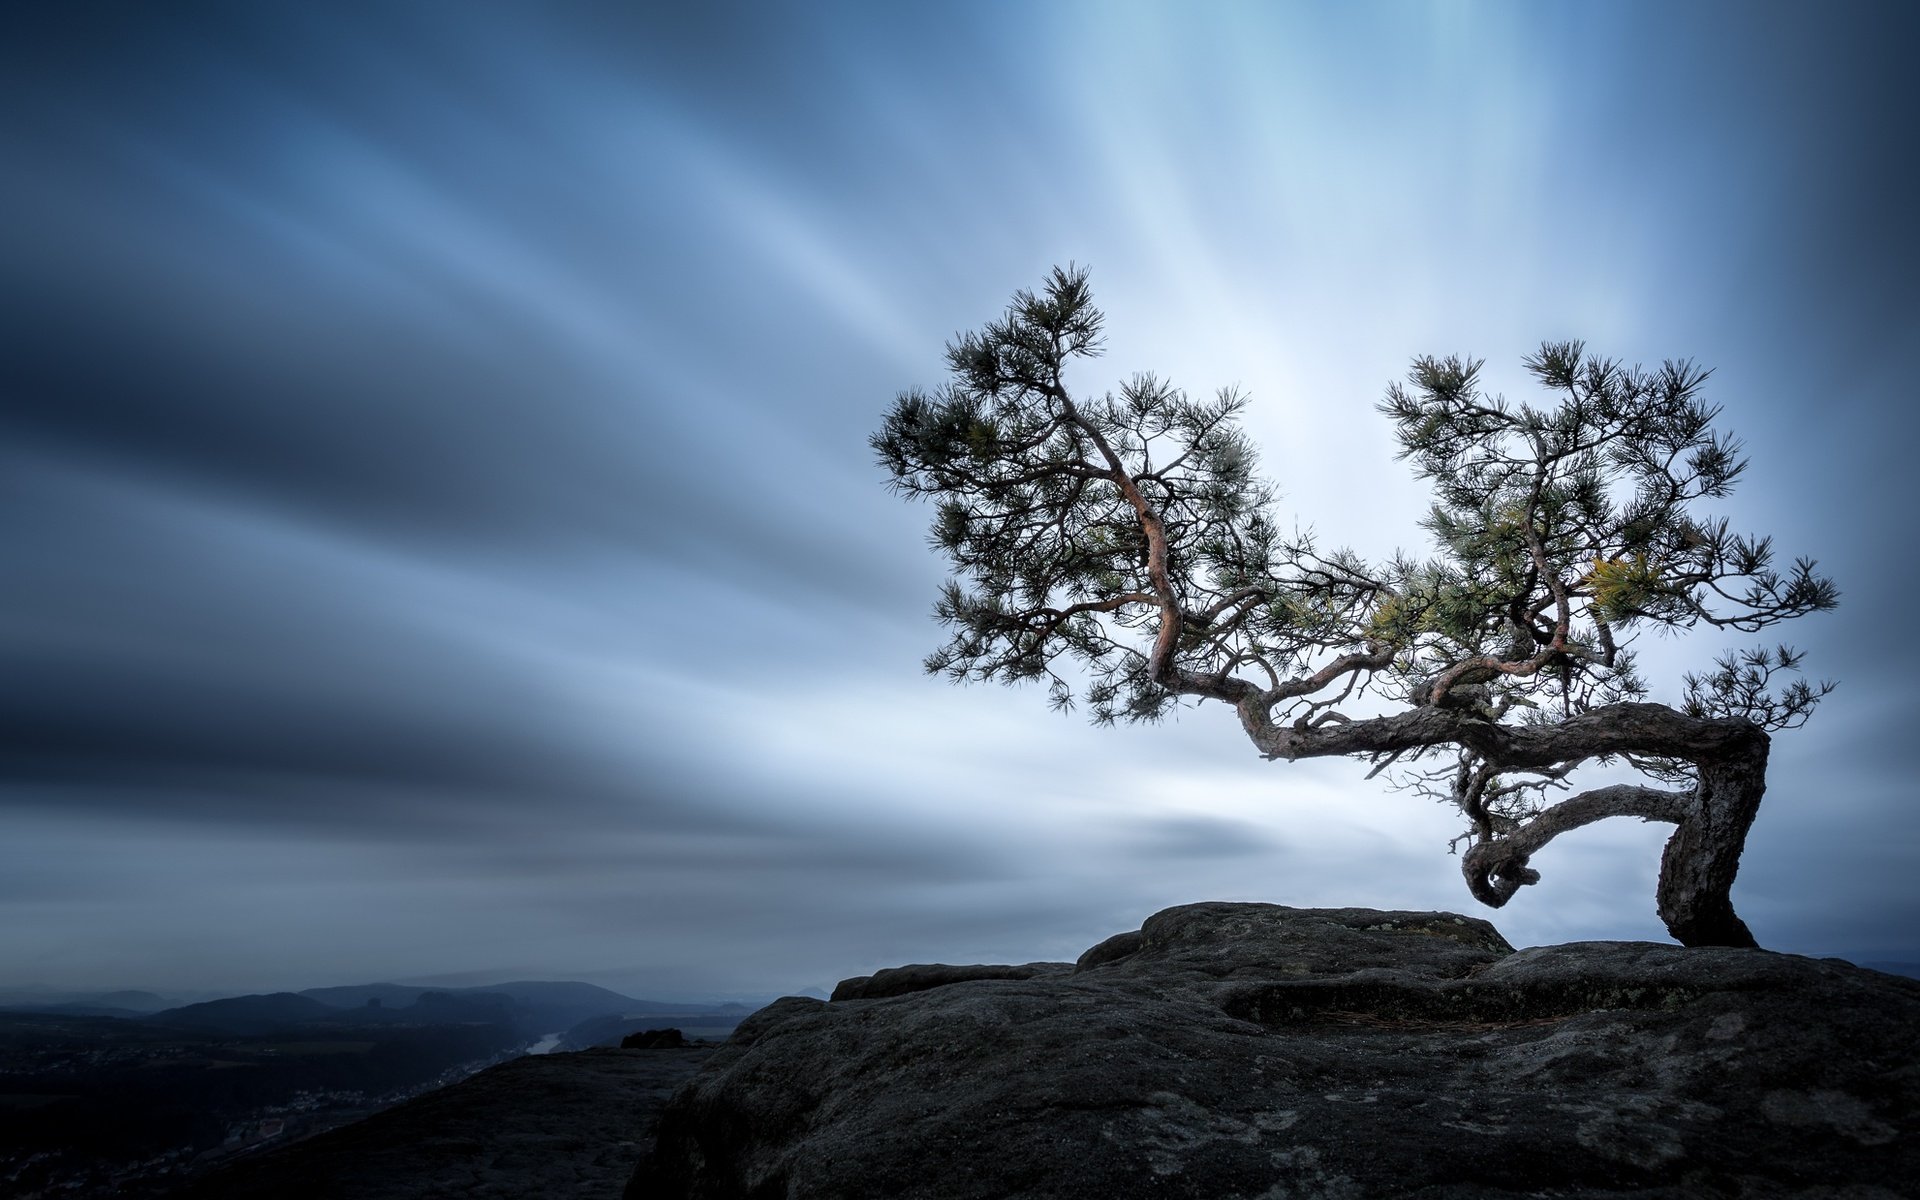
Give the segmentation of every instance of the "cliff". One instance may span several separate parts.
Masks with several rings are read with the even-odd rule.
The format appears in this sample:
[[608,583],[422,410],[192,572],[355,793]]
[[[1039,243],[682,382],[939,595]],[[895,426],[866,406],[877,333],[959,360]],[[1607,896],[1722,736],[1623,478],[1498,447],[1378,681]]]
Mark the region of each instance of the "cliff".
[[1893,1200],[1920,1181],[1920,983],[1842,964],[1762,951],[1590,942],[1515,952],[1487,922],[1449,914],[1209,903],[1170,909],[1088,951],[1077,963],[987,967],[911,966],[844,982],[830,1002],[788,997],[752,1016],[666,1107],[655,1143],[628,1185],[628,1200],[794,1197],[1084,1198],[1633,1197],[1812,1197]]
[[1171,909],[1065,963],[905,966],[842,982],[830,1001],[788,997],[753,1015],[721,1049],[596,1051],[519,1059],[360,1123],[231,1164],[188,1192],[199,1199],[615,1196],[624,1182],[629,1200],[1170,1197],[1278,1200],[1597,1198],[1890,1200],[1920,1191],[1920,983],[1844,964],[1761,951],[1595,942],[1514,951],[1488,922],[1451,914],[1211,903]]

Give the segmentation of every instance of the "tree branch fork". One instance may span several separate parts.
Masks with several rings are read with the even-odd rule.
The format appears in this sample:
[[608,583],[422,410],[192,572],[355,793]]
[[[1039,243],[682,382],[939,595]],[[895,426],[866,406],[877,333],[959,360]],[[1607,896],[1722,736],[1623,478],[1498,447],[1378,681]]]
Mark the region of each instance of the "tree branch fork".
[[[1831,685],[1768,690],[1775,671],[1798,669],[1797,651],[1752,652],[1688,679],[1682,708],[1647,702],[1628,648],[1637,622],[1681,630],[1700,624],[1751,630],[1834,606],[1839,593],[1804,559],[1785,577],[1770,568],[1771,545],[1687,515],[1691,500],[1725,495],[1745,465],[1696,394],[1707,373],[1682,362],[1652,373],[1587,356],[1579,343],[1546,344],[1526,367],[1564,398],[1556,409],[1516,406],[1477,391],[1478,361],[1422,358],[1381,407],[1437,499],[1426,523],[1443,557],[1371,567],[1344,551],[1320,554],[1308,533],[1282,539],[1264,513],[1273,493],[1251,476],[1252,450],[1234,423],[1246,400],[1234,388],[1201,405],[1152,376],[1138,376],[1113,397],[1076,400],[1063,381],[1068,360],[1098,353],[1101,321],[1081,270],[1055,271],[1043,295],[1019,292],[1004,319],[948,345],[955,384],[937,397],[904,393],[874,444],[898,491],[943,499],[935,540],[959,568],[937,614],[958,632],[927,664],[958,679],[1050,679],[1058,707],[1072,703],[1070,681],[1053,664],[1064,653],[1088,662],[1096,719],[1155,720],[1179,697],[1227,703],[1264,758],[1369,757],[1381,769],[1444,747],[1461,755],[1452,797],[1474,824],[1461,866],[1475,898],[1497,907],[1540,876],[1528,861],[1558,835],[1615,815],[1673,824],[1656,899],[1670,932],[1685,944],[1753,945],[1728,896],[1763,787],[1770,730],[1796,727]],[[1616,784],[1545,802],[1579,764],[1619,757],[1688,791]],[[1383,716],[1356,715],[1347,702],[1372,695],[1407,705]]]

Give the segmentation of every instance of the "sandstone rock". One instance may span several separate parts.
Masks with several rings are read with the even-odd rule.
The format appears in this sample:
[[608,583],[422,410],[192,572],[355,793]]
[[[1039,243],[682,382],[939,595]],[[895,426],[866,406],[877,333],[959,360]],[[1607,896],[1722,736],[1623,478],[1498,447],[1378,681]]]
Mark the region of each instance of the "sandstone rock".
[[1213,903],[1170,909],[1087,952],[1076,966],[908,968],[843,985],[832,1002],[788,997],[752,1016],[665,1109],[654,1148],[629,1182],[629,1200],[800,1197],[1291,1198],[1428,1197],[1823,1197],[1880,1200],[1910,1195],[1920,1177],[1920,983],[1846,965],[1762,951],[1593,942],[1515,952],[1486,921],[1446,914]]
[[1027,979],[1039,976],[1070,973],[1075,965],[1063,963],[1034,963],[1019,965],[975,965],[917,964],[881,970],[874,975],[851,978],[840,982],[831,995],[831,1000],[874,999],[904,994],[971,980],[990,979]]
[[676,1028],[663,1028],[635,1032],[622,1038],[619,1048],[652,1050],[659,1049],[684,1049],[688,1044],[680,1030]]

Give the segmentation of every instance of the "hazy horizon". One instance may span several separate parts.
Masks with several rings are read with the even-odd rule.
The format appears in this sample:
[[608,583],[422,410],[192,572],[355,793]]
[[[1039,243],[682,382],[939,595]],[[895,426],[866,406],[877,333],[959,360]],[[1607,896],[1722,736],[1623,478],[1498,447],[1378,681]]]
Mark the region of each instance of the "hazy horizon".
[[144,993],[162,998],[168,1008],[232,997],[322,991],[333,989],[387,986],[429,989],[481,989],[520,983],[580,983],[599,987],[632,1000],[695,1004],[763,1004],[777,997],[777,992],[726,994],[661,992],[617,986],[616,971],[596,980],[575,975],[523,976],[509,972],[478,970],[426,977],[337,980],[325,983],[229,988],[151,988],[134,984],[117,987],[70,987],[39,982],[13,983],[0,981],[0,1008],[20,1008],[34,1003],[65,1004],[122,993]]
[[[1528,398],[1521,356],[1560,337],[1632,363],[1694,358],[1753,466],[1720,513],[1836,579],[1841,609],[1772,630],[1840,686],[1802,731],[1780,734],[1734,900],[1764,946],[1799,953],[1920,962],[1920,828],[1906,738],[1920,649],[1912,637],[1920,417],[1906,357],[1920,326],[1912,7],[1886,4],[1019,5],[83,5],[17,13],[5,47],[5,392],[0,397],[0,983],[258,991],[482,971],[622,984],[629,996],[774,995],[910,961],[1064,960],[1168,905],[1211,899],[1456,911],[1492,921],[1513,944],[1666,937],[1652,904],[1664,828],[1612,821],[1561,839],[1534,861],[1545,877],[1498,912],[1473,903],[1445,846],[1459,819],[1342,761],[1264,763],[1216,705],[1152,728],[1105,730],[1049,714],[1041,691],[951,686],[920,674],[943,565],[924,540],[931,511],[888,495],[865,441],[898,391],[940,385],[943,346],[1060,264],[1089,264],[1108,352],[1073,382],[1096,393],[1149,369],[1201,396],[1237,383],[1281,513],[1371,557],[1421,548],[1425,498],[1372,405],[1420,353],[1484,356],[1492,389]],[[1641,643],[1657,700],[1728,641],[1704,636]]]
[[[350,980],[283,986],[178,989],[144,987],[137,983],[114,987],[71,987],[37,981],[15,982],[0,980],[0,1006],[17,1006],[32,993],[97,995],[123,991],[152,993],[176,1004],[196,1003],[215,998],[391,984],[402,987],[445,988],[481,988],[519,982],[574,982],[592,984],[635,1000],[677,1003],[762,1004],[783,995],[827,995],[838,980],[769,991],[722,993],[672,991],[655,988],[651,984],[622,985],[621,979],[645,980],[645,974],[609,970],[529,976],[498,970],[477,969],[431,976]],[[1920,978],[1920,962],[1865,958],[1836,953],[1813,954],[1808,957],[1840,957],[1862,966]]]

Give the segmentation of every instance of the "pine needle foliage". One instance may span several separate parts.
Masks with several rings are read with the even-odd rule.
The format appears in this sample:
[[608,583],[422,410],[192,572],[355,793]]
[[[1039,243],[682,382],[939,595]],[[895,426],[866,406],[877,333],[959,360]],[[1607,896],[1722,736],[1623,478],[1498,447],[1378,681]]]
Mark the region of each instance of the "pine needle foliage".
[[[926,670],[958,681],[1041,682],[1059,710],[1083,704],[1098,723],[1157,721],[1181,700],[1228,702],[1267,757],[1354,755],[1458,806],[1468,818],[1469,884],[1493,904],[1530,879],[1525,857],[1562,827],[1613,814],[1666,820],[1703,812],[1731,746],[1764,762],[1764,734],[1801,725],[1832,685],[1797,678],[1802,656],[1788,645],[1737,653],[1686,679],[1680,707],[1650,704],[1629,647],[1641,633],[1710,627],[1749,633],[1835,606],[1839,592],[1809,559],[1778,567],[1770,539],[1738,534],[1702,507],[1730,495],[1747,462],[1702,395],[1710,374],[1686,360],[1632,368],[1571,341],[1545,343],[1523,363],[1545,396],[1522,404],[1485,392],[1479,359],[1420,356],[1379,405],[1411,470],[1432,487],[1427,552],[1373,563],[1281,524],[1240,421],[1249,400],[1232,387],[1201,400],[1149,373],[1095,396],[1069,391],[1067,368],[1102,353],[1103,321],[1082,268],[1056,268],[1037,292],[1019,291],[1001,317],[948,343],[944,384],[899,395],[870,442],[895,491],[935,503],[930,540],[953,568],[934,611],[949,638],[925,660]],[[1548,803],[1580,763],[1619,757],[1690,793],[1617,792]]]

